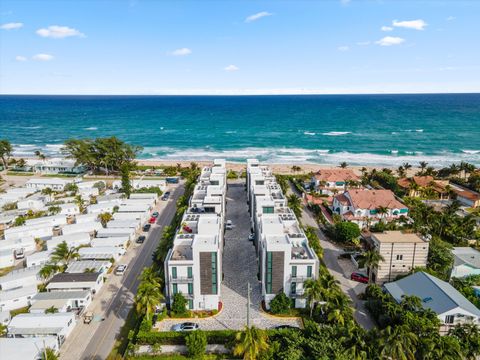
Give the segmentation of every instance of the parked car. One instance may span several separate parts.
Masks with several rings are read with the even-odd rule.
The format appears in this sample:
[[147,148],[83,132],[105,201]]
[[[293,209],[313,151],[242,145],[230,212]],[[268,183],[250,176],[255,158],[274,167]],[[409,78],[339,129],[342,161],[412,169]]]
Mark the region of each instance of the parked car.
[[369,281],[369,277],[361,273],[355,272],[351,274],[351,280],[352,280],[363,283],[367,284]]
[[170,193],[171,192],[166,191],[168,192],[165,192],[161,198],[161,200],[166,201],[169,199]]
[[149,223],[152,224],[154,224],[156,221],[156,217],[153,217],[153,216],[149,219]]
[[16,260],[23,259],[25,258],[25,254],[23,249],[16,249],[14,252],[14,256]]
[[136,243],[140,244],[144,243],[144,242],[146,239],[146,237],[142,235],[138,237],[136,241]]
[[84,324],[90,324],[92,321],[94,316],[93,312],[89,311],[84,314],[83,319]]
[[199,325],[195,323],[189,322],[185,322],[183,323],[177,324],[172,327],[172,330],[181,332],[198,330],[199,329]]
[[125,272],[127,268],[127,265],[123,264],[121,264],[117,266],[115,270],[115,275],[123,275]]
[[251,233],[248,238],[249,241],[254,241],[255,237],[255,234],[253,233]]
[[277,330],[286,329],[296,329],[298,330],[299,328],[294,326],[288,325],[280,325],[278,326],[277,326],[273,329],[279,329]]
[[230,230],[233,229],[233,224],[231,220],[227,220],[225,226],[226,230]]
[[148,232],[150,230],[151,226],[151,224],[145,224],[143,227],[143,231],[146,232]]
[[166,183],[175,184],[179,183],[179,178],[177,177],[167,177],[166,179]]
[[158,218],[159,214],[156,210],[155,212],[152,213],[152,217]]

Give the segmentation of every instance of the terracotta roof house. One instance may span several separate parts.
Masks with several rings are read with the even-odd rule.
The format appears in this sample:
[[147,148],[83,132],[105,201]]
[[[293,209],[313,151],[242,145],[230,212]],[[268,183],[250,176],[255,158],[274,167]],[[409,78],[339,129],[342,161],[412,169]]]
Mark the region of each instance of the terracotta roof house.
[[[386,190],[352,189],[342,194],[336,195],[333,201],[332,210],[336,213],[342,216],[344,220],[355,222],[361,227],[366,227],[374,224],[381,220],[388,222],[399,218],[402,216],[408,216],[409,209],[402,203],[396,199],[392,191]],[[381,209],[385,209],[385,213],[382,213]]]
[[444,181],[436,180],[431,176],[414,176],[410,178],[402,178],[397,181],[397,184],[402,188],[408,191],[408,195],[411,197],[418,197],[422,195],[422,189],[430,188],[434,191],[439,194],[439,199],[449,199],[449,194],[446,187],[448,185],[448,181]]
[[477,192],[456,185],[452,187],[453,192],[455,192],[457,200],[463,205],[473,208],[475,208],[480,207],[480,194]]
[[340,192],[344,192],[348,181],[352,181],[359,182],[361,181],[360,177],[356,175],[352,169],[333,168],[321,169],[312,177],[311,182],[315,190],[323,194],[329,195],[333,195]]

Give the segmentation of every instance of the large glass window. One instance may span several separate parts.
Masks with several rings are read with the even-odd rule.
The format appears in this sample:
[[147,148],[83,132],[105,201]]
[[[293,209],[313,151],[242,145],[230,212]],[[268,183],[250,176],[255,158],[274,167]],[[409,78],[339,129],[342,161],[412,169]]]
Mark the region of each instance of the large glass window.
[[307,266],[307,277],[310,277],[308,278],[312,277],[312,266]]
[[267,256],[266,281],[266,292],[270,294],[272,293],[272,254],[271,252],[267,252]]
[[264,206],[263,209],[263,213],[266,214],[273,214],[274,212],[274,207],[266,206]]
[[193,278],[193,274],[192,267],[188,267],[187,270],[187,276],[189,279]]
[[218,293],[217,274],[217,254],[216,252],[212,252],[211,264],[212,270],[212,292],[213,294],[217,294]]
[[292,266],[291,273],[292,277],[296,277],[297,275],[297,266]]
[[173,289],[173,293],[174,295],[178,293],[178,286],[175,282],[175,284],[172,284]]
[[175,279],[177,278],[177,269],[176,267],[172,267],[172,278]]
[[297,284],[296,282],[292,282],[291,285],[291,292],[292,296],[294,294],[296,294],[296,290]]
[[191,311],[193,308],[193,300],[189,299],[191,300],[188,300],[188,306]]
[[188,293],[189,295],[193,295],[193,285],[194,284],[190,283],[188,285]]

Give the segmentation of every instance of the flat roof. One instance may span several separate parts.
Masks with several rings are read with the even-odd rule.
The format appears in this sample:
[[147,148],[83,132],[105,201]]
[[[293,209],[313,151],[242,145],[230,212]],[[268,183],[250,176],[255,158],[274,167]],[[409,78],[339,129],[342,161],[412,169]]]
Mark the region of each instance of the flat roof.
[[97,272],[93,273],[60,273],[53,276],[49,283],[70,282],[74,283],[77,282],[96,282],[98,278],[101,274]]
[[39,301],[47,300],[66,299],[82,299],[86,297],[91,293],[90,290],[78,290],[74,291],[60,291],[44,292],[40,292],[35,295],[32,299],[32,300]]
[[371,233],[372,238],[373,237],[381,243],[424,243],[427,242],[418,235],[414,233],[405,233],[401,231],[386,231],[381,233]]
[[51,348],[56,348],[57,344],[57,338],[52,336],[48,336],[46,337],[11,338],[0,338],[0,359],[17,360],[36,359],[43,350],[44,346]]

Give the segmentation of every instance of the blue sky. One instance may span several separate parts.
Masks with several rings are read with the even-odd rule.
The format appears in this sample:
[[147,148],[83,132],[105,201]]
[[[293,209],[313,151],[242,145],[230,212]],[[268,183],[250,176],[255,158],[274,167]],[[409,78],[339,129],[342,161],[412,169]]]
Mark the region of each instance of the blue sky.
[[190,1],[114,0],[53,1],[1,0],[0,5],[0,93],[7,94],[274,94],[297,93],[398,93],[437,92],[480,92],[480,1],[321,0],[295,1]]

